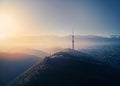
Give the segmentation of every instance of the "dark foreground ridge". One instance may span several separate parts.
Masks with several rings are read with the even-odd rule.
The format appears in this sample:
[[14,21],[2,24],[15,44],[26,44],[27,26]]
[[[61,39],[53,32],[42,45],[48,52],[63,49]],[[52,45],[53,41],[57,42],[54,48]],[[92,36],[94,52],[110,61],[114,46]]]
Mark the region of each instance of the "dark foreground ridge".
[[120,81],[119,83],[120,77],[120,71],[117,69],[110,67],[109,65],[102,62],[96,60],[90,56],[84,53],[77,51],[69,49],[67,49],[65,50],[57,53],[51,56],[45,58],[44,60],[37,64],[32,67],[24,73],[22,74],[18,77],[12,82],[7,86],[120,86]]

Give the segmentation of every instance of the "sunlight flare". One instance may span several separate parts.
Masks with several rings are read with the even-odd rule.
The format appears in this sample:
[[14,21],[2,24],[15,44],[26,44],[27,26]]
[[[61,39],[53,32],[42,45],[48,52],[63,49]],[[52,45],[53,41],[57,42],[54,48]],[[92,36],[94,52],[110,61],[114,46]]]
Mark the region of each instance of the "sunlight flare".
[[15,23],[13,18],[8,15],[4,14],[0,14],[0,39],[3,39],[13,35],[14,33],[14,31],[16,23]]

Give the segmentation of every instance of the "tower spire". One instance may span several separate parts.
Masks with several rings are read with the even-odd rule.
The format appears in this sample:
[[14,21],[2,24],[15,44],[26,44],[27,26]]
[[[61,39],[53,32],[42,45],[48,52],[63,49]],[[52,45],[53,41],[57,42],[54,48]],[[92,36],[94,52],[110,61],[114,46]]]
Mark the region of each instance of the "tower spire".
[[74,30],[72,28],[72,48],[74,51]]

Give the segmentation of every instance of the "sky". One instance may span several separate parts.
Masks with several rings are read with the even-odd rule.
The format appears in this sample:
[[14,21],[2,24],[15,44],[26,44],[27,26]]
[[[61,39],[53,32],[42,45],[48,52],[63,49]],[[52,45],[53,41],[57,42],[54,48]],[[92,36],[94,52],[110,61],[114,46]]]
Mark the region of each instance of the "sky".
[[72,30],[73,28],[76,35],[95,35],[106,36],[116,34],[120,34],[120,1],[118,0],[0,0],[0,37],[3,38],[6,36],[11,36],[34,35],[58,35],[62,36],[71,34]]

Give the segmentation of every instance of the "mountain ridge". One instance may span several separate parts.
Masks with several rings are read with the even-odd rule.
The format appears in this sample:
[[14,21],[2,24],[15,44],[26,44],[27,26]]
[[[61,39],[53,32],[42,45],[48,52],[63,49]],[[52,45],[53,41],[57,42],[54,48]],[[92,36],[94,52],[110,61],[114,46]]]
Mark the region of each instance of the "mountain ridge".
[[[115,70],[107,65],[101,62],[91,59],[82,59],[84,58],[88,58],[88,55],[84,56],[78,55],[78,57],[72,53],[71,55],[71,51],[75,53],[80,53],[80,52],[70,49],[66,50],[63,52],[59,52],[47,57],[27,71],[26,72],[27,75],[26,76],[24,75],[25,73],[17,78],[17,79],[8,85],[9,86],[41,86],[39,85],[46,86],[62,86],[60,85],[67,86],[73,86],[78,84],[78,86],[81,85],[87,86],[91,85],[95,86],[99,83],[101,82],[102,83],[97,86],[105,85],[107,86],[111,85],[112,81],[114,85],[115,83],[115,82],[119,83],[116,81],[116,74],[118,74],[117,76],[119,76],[118,72],[116,73]],[[89,58],[91,58],[90,56]],[[23,77],[24,76],[26,77]]]

